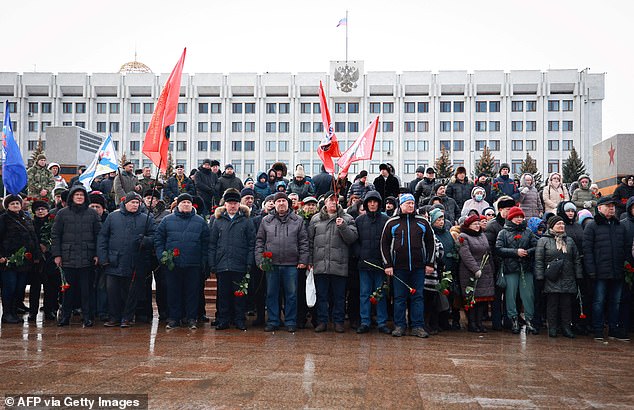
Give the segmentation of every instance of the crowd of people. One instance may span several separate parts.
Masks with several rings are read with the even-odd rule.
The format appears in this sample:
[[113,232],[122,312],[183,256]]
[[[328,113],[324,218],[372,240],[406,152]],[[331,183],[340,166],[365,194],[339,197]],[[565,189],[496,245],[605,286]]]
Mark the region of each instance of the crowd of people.
[[[508,164],[501,164],[497,177],[483,173],[472,178],[461,165],[450,179],[437,179],[433,167],[418,167],[414,181],[402,182],[390,164],[380,164],[380,174],[370,181],[368,171],[361,171],[351,182],[345,173],[333,176],[323,170],[311,179],[299,164],[290,176],[286,164],[278,162],[267,172],[240,180],[229,163],[221,173],[219,161],[207,160],[187,175],[181,164],[170,177],[152,178],[149,166],[135,173],[134,164],[126,161],[121,170],[97,178],[87,190],[76,177],[68,182],[59,175],[60,166],[40,155],[28,172],[28,184],[23,195],[5,195],[0,220],[0,268],[3,324],[37,321],[43,289],[42,320],[68,326],[74,314],[80,314],[84,328],[101,321],[105,327],[125,327],[152,320],[155,309],[167,329],[186,327],[193,329],[210,320],[217,331],[262,326],[267,333],[282,329],[292,332],[311,326],[317,333],[328,331],[345,332],[348,326],[360,334],[375,331],[397,337],[409,335],[425,338],[440,332],[463,329],[481,334],[490,330],[537,334],[544,329],[550,337],[583,335],[627,341],[632,325],[632,282],[634,275],[634,175],[626,176],[612,195],[602,195],[586,174],[567,186],[558,172],[550,174],[543,186],[536,186],[535,176],[527,173],[513,179]],[[206,316],[204,283],[212,275],[217,278],[216,314],[213,320]],[[28,307],[24,304],[26,284],[30,285]]]

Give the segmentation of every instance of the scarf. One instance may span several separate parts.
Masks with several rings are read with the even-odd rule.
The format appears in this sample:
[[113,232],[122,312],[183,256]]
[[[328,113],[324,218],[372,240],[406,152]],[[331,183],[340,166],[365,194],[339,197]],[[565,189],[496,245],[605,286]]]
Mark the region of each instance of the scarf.
[[185,175],[183,175],[180,177],[177,175],[175,175],[175,178],[177,182],[178,186],[178,188],[179,192],[183,192],[183,189],[182,184],[185,178]]
[[565,233],[558,234],[556,233],[551,229],[549,231],[551,235],[555,238],[556,244],[556,249],[561,252],[565,254],[567,251],[566,241],[564,237]]

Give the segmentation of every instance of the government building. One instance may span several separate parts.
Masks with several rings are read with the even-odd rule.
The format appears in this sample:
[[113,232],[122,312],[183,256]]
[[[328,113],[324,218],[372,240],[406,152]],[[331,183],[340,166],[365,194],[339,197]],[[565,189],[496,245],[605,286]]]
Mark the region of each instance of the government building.
[[[287,162],[291,171],[296,164],[303,164],[308,175],[318,173],[321,163],[316,150],[324,134],[318,98],[319,81],[323,82],[335,131],[343,152],[376,116],[381,117],[372,160],[353,164],[350,170],[352,177],[362,169],[378,175],[380,163],[390,162],[404,181],[412,179],[418,166],[432,165],[444,146],[449,151],[454,166],[463,165],[472,171],[485,146],[489,147],[497,162],[508,162],[515,173],[528,152],[534,157],[542,174],[559,170],[574,145],[590,171],[592,166],[592,146],[602,139],[602,109],[605,75],[584,70],[458,71],[366,72],[362,61],[332,61],[329,72],[299,73],[207,73],[183,74],[177,118],[171,138],[170,148],[174,162],[190,169],[196,167],[206,158],[217,159],[223,164],[231,162],[241,177],[268,170],[275,161]],[[123,65],[118,73],[0,73],[0,97],[9,102],[16,138],[26,159],[35,148],[39,137],[45,140],[48,126],[78,126],[103,135],[112,134],[119,155],[124,153],[136,166],[149,165],[149,161],[141,152],[144,136],[160,92],[169,74],[155,74],[144,64],[134,61]]]

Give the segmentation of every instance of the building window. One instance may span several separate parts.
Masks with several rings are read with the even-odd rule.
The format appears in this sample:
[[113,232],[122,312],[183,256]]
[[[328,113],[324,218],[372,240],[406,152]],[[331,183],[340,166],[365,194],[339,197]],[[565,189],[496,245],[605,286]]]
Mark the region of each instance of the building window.
[[32,102],[28,104],[29,109],[29,113],[36,114],[34,113],[38,113],[38,107],[39,109],[38,103],[35,102],[35,103]]
[[529,112],[535,112],[537,107],[537,102],[533,100],[529,101],[526,101],[526,111]]
[[316,114],[320,114],[321,112],[321,108],[319,103],[313,103],[313,113]]
[[140,122],[131,122],[130,125],[130,132],[133,133],[140,133],[141,129],[140,128]]
[[485,101],[477,101],[476,104],[476,112],[487,112],[487,102]]
[[37,132],[38,130],[38,122],[36,121],[29,121],[28,124],[28,131],[31,132]]
[[573,121],[562,121],[562,131],[573,131]]
[[450,132],[451,130],[451,122],[449,121],[440,121],[440,132]]
[[311,103],[301,103],[300,106],[300,112],[303,114],[309,114],[311,111]]
[[288,133],[290,129],[289,124],[289,122],[279,122],[279,133]]
[[176,144],[176,150],[179,151],[186,151],[187,149],[187,141],[177,141]]
[[300,152],[310,152],[312,149],[312,141],[309,141],[303,140],[301,141],[300,142]]
[[415,151],[416,149],[416,141],[414,140],[405,140],[404,143],[404,151],[408,152]]
[[548,151],[559,151],[559,141],[557,140],[548,140]]
[[206,152],[208,149],[208,142],[206,141],[198,141],[197,145],[199,153],[200,152]]
[[562,111],[573,111],[573,100],[563,100],[562,103]]
[[244,141],[244,151],[255,151],[255,141],[251,140],[247,141]]
[[181,132],[182,133],[187,132],[187,123],[185,122],[177,122],[177,132]]
[[523,161],[521,160],[512,160],[511,165],[511,173],[515,174],[519,174],[520,172]]
[[107,132],[107,127],[106,122],[97,122],[96,127],[97,132],[99,133],[103,133]]
[[198,122],[198,132],[203,133],[209,132],[208,131],[208,123],[206,122]]
[[232,132],[237,133],[242,132],[242,123],[240,122],[232,122]]
[[242,113],[242,103],[232,103],[232,113],[237,114]]
[[429,130],[429,122],[427,121],[418,121],[417,124],[417,128],[418,132],[428,132]]
[[382,126],[383,132],[393,132],[393,122],[389,121],[390,122],[383,122]]
[[245,132],[250,133],[255,132],[255,122],[245,122]]
[[358,132],[359,130],[358,122],[348,122],[348,132],[351,133]]
[[382,150],[388,154],[390,154],[393,150],[393,141],[383,141],[382,144]]
[[130,151],[139,151],[140,149],[140,141],[131,140],[129,143]]
[[140,103],[131,103],[130,106],[130,110],[131,114],[139,114],[140,112]]
[[536,151],[537,149],[537,141],[535,140],[526,140],[526,150],[529,151]]
[[149,128],[149,122],[143,122],[143,133],[147,133],[147,132]]
[[179,114],[186,114],[187,112],[187,103],[178,103],[177,112]]
[[154,103],[143,103],[143,110],[144,114],[152,114],[154,110]]
[[274,122],[267,122],[265,125],[266,128],[265,129],[267,133],[275,133],[276,131],[276,123]]
[[346,111],[346,103],[335,103],[335,113],[345,113]]
[[335,122],[335,132],[345,132],[346,127],[345,126],[345,122]]
[[415,122],[413,121],[406,121],[404,124],[404,132],[415,132]]
[[441,140],[440,143],[440,150],[444,149],[443,148],[447,151],[451,151],[451,141],[449,140]]
[[214,133],[220,133],[221,131],[221,122],[211,122],[211,132]]
[[551,100],[553,101],[548,101],[548,111],[551,112],[555,112],[559,111],[559,101],[557,100]]
[[490,101],[489,104],[489,111],[492,112],[500,112],[500,102],[498,101]]
[[210,141],[210,151],[217,152],[221,150],[221,142],[219,141]]
[[348,103],[348,112],[351,113],[359,113],[359,103],[354,102],[352,103]]
[[415,161],[410,161],[405,161],[404,164],[404,173],[407,174],[414,174],[416,169],[416,165]]
[[560,164],[558,160],[549,160],[548,163],[548,171],[549,173],[558,172],[556,173],[560,172],[559,167]]
[[464,141],[462,140],[455,140],[454,139],[453,144],[454,151],[464,151]]
[[310,133],[311,131],[311,123],[309,122],[301,122],[300,125],[300,132],[303,133]]
[[456,101],[453,104],[453,108],[454,112],[464,112],[464,102]]
[[[39,140],[28,140],[27,143],[27,148],[29,151],[33,151],[37,149],[38,141]],[[44,144],[44,141],[43,142]]]
[[424,151],[429,151],[429,141],[419,140],[417,146],[418,144],[418,150],[419,152]]
[[548,131],[559,131],[559,121],[548,121]]
[[288,152],[289,148],[289,142],[285,140],[282,140],[278,142],[278,152]]
[[563,140],[562,143],[562,150],[565,151],[570,151],[573,149],[574,143],[573,145],[573,140]]
[[232,151],[242,151],[242,141],[232,141]]
[[454,121],[453,124],[453,128],[454,132],[463,132],[464,130],[464,121]]
[[41,103],[41,109],[42,113],[51,113],[52,109],[52,104],[49,102],[44,102],[46,103]]
[[421,113],[428,113],[429,111],[429,103],[427,102],[419,102],[418,105],[418,112]]
[[489,131],[492,132],[499,132],[500,130],[500,121],[489,121]]
[[486,121],[476,121],[475,124],[475,131],[478,132],[485,132],[487,127],[486,126]]
[[405,102],[404,105],[404,112],[407,113],[415,113],[416,107],[414,102]]
[[383,102],[383,113],[393,113],[394,107],[393,108],[393,103],[389,102],[385,102],[384,104]]
[[272,141],[268,140],[270,141],[266,141],[265,148],[267,152],[275,152],[276,150],[276,145],[277,145],[276,141]]
[[523,151],[523,140],[512,140],[511,143],[511,147],[512,151]]
[[65,121],[61,124],[64,126],[72,126],[72,121]]
[[85,128],[85,122],[83,121],[76,121],[75,124],[75,126],[83,128]]
[[369,105],[370,114],[371,113],[380,113],[381,111],[381,104],[379,103],[371,102]]
[[441,101],[440,104],[440,112],[451,112],[451,102],[445,102]]
[[243,175],[254,175],[255,169],[255,161],[253,160],[245,160],[244,162],[244,166]]
[[522,112],[523,110],[523,101],[512,101],[512,111],[515,112]]
[[266,113],[269,114],[275,114],[276,112],[276,104],[274,103],[267,103],[266,106]]
[[112,114],[116,114],[120,113],[120,104],[118,103],[110,103],[110,113]]
[[512,121],[512,131],[519,132],[523,131],[523,122],[521,121]]
[[313,122],[313,132],[316,133],[323,133],[324,130],[322,122]]
[[475,150],[478,151],[483,151],[486,145],[486,141],[484,140],[476,140],[475,143]]
[[537,129],[536,124],[537,126],[536,121],[526,121],[526,131],[529,132],[535,132]]
[[96,105],[97,110],[97,114],[106,114],[107,112],[107,104],[105,103],[97,103],[97,107]]
[[86,103],[76,103],[76,113],[86,113]]
[[255,103],[245,103],[244,105],[246,115],[247,114],[251,114],[255,113]]
[[490,140],[489,143],[489,149],[493,151],[500,151],[500,140]]
[[63,113],[72,113],[72,103],[63,103],[62,107],[63,111]]
[[112,133],[118,133],[119,131],[119,122],[110,122],[109,125],[109,131]]
[[210,104],[211,108],[211,113],[214,114],[218,114],[222,113],[222,104],[220,103],[212,103]]

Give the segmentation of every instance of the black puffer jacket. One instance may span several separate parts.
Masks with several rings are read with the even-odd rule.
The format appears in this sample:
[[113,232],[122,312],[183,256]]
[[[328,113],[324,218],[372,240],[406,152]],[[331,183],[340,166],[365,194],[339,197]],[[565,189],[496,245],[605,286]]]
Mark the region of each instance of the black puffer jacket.
[[223,173],[216,184],[215,190],[218,196],[222,196],[227,189],[232,188],[237,189],[235,190],[241,191],[244,187],[242,181],[236,177],[235,173],[231,174]]
[[209,236],[210,232],[207,224],[201,216],[197,215],[195,209],[188,213],[180,212],[176,207],[173,213],[165,217],[158,226],[154,238],[154,243],[156,256],[160,261],[163,251],[178,248],[181,254],[173,260],[176,267],[181,268],[191,267],[193,268],[206,267],[209,247]]
[[566,254],[556,248],[556,238],[548,231],[543,237],[538,240],[535,252],[535,278],[538,280],[544,280],[544,272],[550,263],[555,260],[564,259],[564,264],[558,280],[554,281],[547,279],[545,280],[544,289],[545,293],[577,293],[577,286],[576,279],[583,279],[583,271],[577,248],[573,240],[569,237],[563,234],[563,239],[566,243]]
[[203,199],[206,209],[211,209],[213,205],[218,202],[220,195],[216,192],[215,188],[219,178],[219,175],[204,167],[200,166],[193,178],[195,183],[197,195]]
[[471,199],[471,192],[474,185],[470,182],[466,176],[462,182],[458,180],[455,176],[453,176],[450,183],[447,186],[446,195],[454,199],[458,207],[461,211],[464,205],[467,200]]
[[583,241],[584,257],[584,263],[586,271],[590,278],[605,279],[622,279],[624,274],[625,250],[631,251],[632,245],[625,244],[625,228],[615,217],[609,220],[604,217],[601,213],[597,211],[594,220],[587,225],[584,231]]
[[103,224],[98,236],[97,247],[97,252],[100,264],[105,265],[104,272],[109,275],[131,277],[134,271],[144,272],[151,259],[153,251],[153,238],[155,230],[154,218],[139,208],[135,213],[127,211],[124,203],[121,203],[118,211],[110,213]]
[[571,220],[565,213],[563,208],[566,203],[573,203],[570,201],[561,201],[557,207],[557,215],[564,219],[566,235],[571,238],[574,242],[577,248],[580,257],[583,257],[583,227],[578,223],[578,219],[575,212],[575,217]]
[[421,198],[427,198],[431,196],[434,190],[434,185],[435,187],[436,182],[435,178],[430,179],[425,176],[421,181],[417,183],[414,193],[417,204]]
[[[51,252],[53,257],[61,256],[63,267],[76,268],[84,268],[94,265],[94,258],[97,254],[97,236],[101,227],[101,222],[97,212],[88,207],[88,197],[84,185],[76,185],[71,188],[68,197],[67,206],[61,209],[56,215],[52,229],[52,247]],[[78,205],[73,202],[73,195],[78,191],[83,191],[86,198],[83,204]]]
[[[354,252],[359,260],[358,265],[359,270],[377,270],[364,262],[365,260],[378,266],[382,266],[381,253],[380,255],[381,243],[381,237],[384,225],[389,218],[386,214],[379,211],[375,212],[370,212],[366,211],[364,215],[358,216],[355,220],[359,237],[354,248]],[[366,194],[364,201],[364,206],[367,210],[367,203],[370,199],[374,199],[381,203],[381,198],[377,191],[371,191]]]
[[626,204],[629,199],[634,196],[634,186],[627,185],[628,178],[634,177],[634,175],[630,175],[623,179],[622,181],[615,190],[613,194],[613,199],[617,200],[616,209],[617,212],[616,215],[618,219],[626,209]]
[[[499,233],[496,241],[495,252],[502,259],[504,267],[504,274],[519,274],[523,271],[525,273],[531,273],[531,261],[534,256],[537,238],[528,227],[525,220],[519,226],[510,221],[506,221],[504,228]],[[528,251],[528,257],[520,258],[517,252],[518,248]],[[518,234],[520,237],[515,239]]]
[[247,206],[241,205],[238,212],[232,219],[228,214],[224,206],[217,208],[214,214],[215,219],[211,225],[211,230],[209,252],[209,261],[210,271],[214,273],[223,272],[237,272],[241,273],[249,271],[254,262],[255,230],[253,222],[250,218],[250,211]]
[[[16,267],[12,265],[10,269],[14,271],[23,272],[27,272],[32,269],[34,260],[41,260],[41,254],[39,246],[39,241],[32,221],[22,210],[17,213],[11,211],[7,211],[0,216],[0,257],[8,258],[17,252],[20,248],[24,247],[26,252],[30,252],[32,256],[30,260],[25,257],[23,266]],[[0,269],[7,270],[7,264],[1,264]]]
[[377,176],[373,182],[376,191],[380,194],[382,198],[386,198],[392,196],[398,199],[399,193],[399,183],[397,178],[390,174],[389,174],[386,180],[382,175]]

